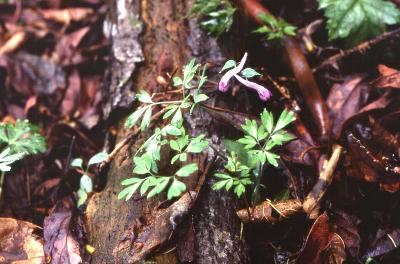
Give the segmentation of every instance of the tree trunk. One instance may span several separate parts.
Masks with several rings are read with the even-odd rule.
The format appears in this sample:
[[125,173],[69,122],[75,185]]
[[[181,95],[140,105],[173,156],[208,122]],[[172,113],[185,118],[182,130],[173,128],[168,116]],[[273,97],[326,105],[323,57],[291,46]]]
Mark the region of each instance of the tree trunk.
[[[106,185],[102,191],[94,195],[89,202],[87,212],[87,229],[89,241],[96,249],[91,263],[129,263],[142,262],[146,259],[153,259],[158,263],[177,263],[184,262],[207,263],[248,263],[249,259],[245,241],[240,238],[240,223],[235,213],[235,199],[222,192],[211,191],[213,170],[222,167],[212,164],[215,155],[212,150],[198,159],[200,170],[198,177],[187,184],[189,190],[200,191],[194,205],[190,204],[190,212],[176,228],[163,218],[163,214],[174,215],[179,209],[175,205],[188,197],[186,193],[178,202],[167,207],[164,202],[165,197],[147,200],[141,198],[136,194],[127,202],[116,199],[122,188],[121,181],[132,176],[132,154],[148,135],[145,131],[137,137],[133,146],[125,146],[117,155],[111,164]],[[160,84],[156,80],[158,76],[167,78],[166,72],[171,73],[194,57],[202,63],[209,61],[221,63],[224,59],[216,41],[199,30],[195,22],[185,19],[191,1],[181,0],[124,0],[114,0],[112,11],[112,23],[117,29],[112,35],[112,62],[110,67],[109,84],[105,89],[108,94],[104,111],[107,118],[116,107],[131,105],[135,90],[144,89],[151,93],[160,91]],[[214,120],[204,112],[198,111],[185,117],[190,133],[196,135],[203,133],[218,147],[220,136]],[[117,143],[132,132],[123,128],[123,120],[120,121],[117,137]],[[138,64],[142,59],[142,51],[144,56],[144,63]],[[144,234],[148,231],[147,240]],[[144,32],[140,35],[142,27]]]

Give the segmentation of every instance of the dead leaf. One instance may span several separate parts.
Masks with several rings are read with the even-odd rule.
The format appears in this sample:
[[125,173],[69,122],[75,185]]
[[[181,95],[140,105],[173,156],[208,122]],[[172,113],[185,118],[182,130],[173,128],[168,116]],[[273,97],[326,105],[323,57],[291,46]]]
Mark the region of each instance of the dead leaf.
[[93,10],[89,8],[73,7],[69,8],[61,9],[45,9],[40,11],[44,18],[68,25],[73,21],[78,21],[82,20],[87,17],[93,13]]
[[270,201],[265,201],[259,205],[255,206],[254,210],[250,209],[242,209],[237,211],[237,214],[240,220],[245,223],[250,222],[260,222],[275,223],[285,218],[301,213],[303,210],[301,201],[293,199],[289,200],[280,201],[273,203]]
[[51,263],[56,264],[60,264],[69,263],[73,264],[82,263],[82,260],[80,254],[79,244],[75,238],[71,230],[71,223],[73,204],[65,199],[59,202],[58,203],[48,217],[45,218],[44,223],[44,237],[45,241],[44,246],[44,251],[47,257],[51,258]]
[[0,55],[13,52],[14,51],[19,48],[26,39],[26,35],[24,31],[14,33],[1,47],[0,45]]
[[322,263],[331,264],[342,264],[346,259],[345,244],[341,237],[338,234],[334,233],[331,238],[327,246],[324,251],[324,262]]
[[61,114],[64,116],[68,116],[73,114],[73,113],[76,109],[79,102],[81,90],[81,80],[79,74],[79,73],[75,68],[71,73],[68,78],[68,86],[63,99],[61,106]]
[[400,73],[399,71],[384,65],[380,65],[379,64],[378,69],[382,76],[378,78],[372,82],[372,85],[379,88],[395,88],[399,89],[400,87]]
[[333,85],[330,91],[329,95],[327,99],[327,105],[331,116],[333,121],[332,124],[332,130],[333,134],[337,139],[340,135],[341,129],[346,120],[354,115],[359,112],[359,111],[366,102],[366,97],[368,93],[368,86],[364,83],[362,83],[363,77],[359,75],[350,76],[341,84],[337,84]]
[[338,263],[342,263],[346,258],[343,241],[338,234],[334,233],[330,224],[329,218],[326,212],[317,218],[310,230],[306,240],[305,245],[302,251],[297,259],[297,264],[313,264],[330,263],[334,264]]
[[33,231],[39,227],[31,223],[10,218],[0,218],[0,263],[20,263],[41,264],[45,262],[43,248],[43,243],[42,239],[34,235]]
[[397,248],[400,243],[400,229],[395,229],[387,231],[379,230],[376,236],[376,238],[371,247],[367,250],[365,256],[364,254],[364,258],[379,256],[389,252]]
[[331,219],[332,225],[334,232],[338,234],[341,238],[346,246],[346,247],[353,258],[357,257],[359,253],[361,239],[356,225],[360,221],[354,216],[350,215],[343,211],[339,210],[335,210],[331,215]]

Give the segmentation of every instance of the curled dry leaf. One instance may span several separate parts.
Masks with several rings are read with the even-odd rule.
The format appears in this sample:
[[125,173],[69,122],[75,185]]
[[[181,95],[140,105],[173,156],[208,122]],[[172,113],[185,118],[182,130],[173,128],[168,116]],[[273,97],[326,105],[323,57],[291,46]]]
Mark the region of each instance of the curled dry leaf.
[[332,130],[333,134],[336,138],[340,136],[341,129],[346,120],[359,112],[359,111],[366,102],[367,97],[369,88],[366,84],[362,82],[364,78],[360,75],[356,75],[347,77],[343,84],[334,84],[331,89],[329,95],[327,99],[327,104],[330,114],[332,118]]
[[372,85],[379,88],[394,88],[399,89],[400,87],[400,73],[397,69],[393,69],[384,65],[379,65],[378,68],[379,71],[382,76],[378,78],[372,82]]
[[323,253],[324,257],[324,263],[329,264],[342,264],[346,259],[345,244],[341,237],[336,233],[334,233],[331,238]]
[[44,223],[44,240],[45,238],[44,250],[47,258],[51,259],[51,263],[56,264],[62,264],[67,263],[74,264],[83,263],[80,254],[79,244],[75,238],[71,230],[72,204],[69,200],[64,200],[58,203],[48,217],[45,218]]
[[397,248],[400,244],[400,229],[395,229],[387,231],[379,230],[376,236],[376,238],[372,245],[367,251],[364,256],[364,258],[379,256],[389,252]]
[[400,143],[397,137],[384,128],[371,116],[366,116],[364,124],[358,124],[357,127],[347,134],[348,154],[345,159],[345,166],[347,170],[347,174],[352,177],[365,180],[371,182],[378,182],[384,190],[394,192],[400,188],[400,172],[399,159]]
[[360,221],[355,216],[347,214],[345,211],[335,210],[331,215],[331,219],[332,225],[334,232],[338,234],[342,238],[345,245],[348,251],[353,258],[355,258],[358,256],[360,247],[360,240],[361,240],[356,224]]
[[4,44],[0,46],[0,55],[13,52],[14,51],[19,48],[26,39],[26,34],[24,31],[20,31],[13,34]]
[[93,12],[93,10],[89,8],[78,8],[70,7],[72,8],[58,9],[44,9],[40,11],[40,12],[44,18],[68,25],[73,21],[79,21],[84,19],[91,15]]
[[[242,209],[236,212],[240,220],[245,223],[250,222],[260,222],[275,223],[281,220],[295,215],[301,213],[303,209],[302,204],[300,200],[291,199],[289,200],[281,201],[274,203],[270,201],[265,201],[259,205],[258,205],[252,210],[251,208],[247,209]],[[250,211],[251,215],[248,215]]]
[[42,239],[34,235],[33,231],[39,227],[31,223],[10,218],[0,218],[0,263],[21,263],[40,264],[45,262]]
[[330,224],[329,218],[326,212],[317,218],[312,227],[308,235],[303,249],[298,258],[296,263],[301,264],[318,264],[325,263],[334,264],[338,263],[339,264],[343,263],[346,258],[344,241],[342,239],[338,234],[334,233],[332,228]]

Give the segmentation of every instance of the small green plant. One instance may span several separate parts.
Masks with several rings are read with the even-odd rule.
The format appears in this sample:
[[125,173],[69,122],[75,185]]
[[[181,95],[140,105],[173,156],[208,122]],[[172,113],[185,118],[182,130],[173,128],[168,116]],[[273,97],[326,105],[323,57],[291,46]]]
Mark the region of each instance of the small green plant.
[[345,38],[348,45],[351,46],[355,45],[370,37],[381,34],[385,29],[385,25],[392,25],[398,23],[400,20],[400,13],[395,4],[389,1],[383,0],[319,0],[319,8],[325,10],[325,15],[328,19],[327,26],[330,40],[341,38]]
[[233,21],[233,16],[236,10],[228,0],[196,0],[192,8],[189,12],[189,16],[193,15],[197,15],[201,20],[200,27],[208,32],[213,35],[219,37],[223,33],[229,31],[232,25]]
[[78,191],[77,190],[78,200],[77,205],[78,207],[85,203],[87,199],[89,193],[93,191],[93,182],[92,178],[88,175],[90,166],[98,164],[102,162],[107,158],[108,154],[105,152],[101,152],[96,154],[89,159],[89,161],[86,166],[84,166],[83,161],[83,159],[79,158],[74,159],[71,163],[71,166],[80,169],[82,173],[82,175],[80,179],[80,187]]
[[[241,197],[245,192],[245,186],[254,185],[253,198],[253,204],[258,204],[260,201],[260,196],[261,178],[263,174],[263,169],[265,162],[274,166],[278,166],[278,160],[279,156],[274,151],[274,147],[282,145],[294,138],[283,129],[295,120],[293,113],[286,110],[282,112],[278,120],[275,125],[272,113],[264,109],[261,115],[261,125],[258,125],[256,120],[246,120],[242,127],[245,136],[237,140],[238,144],[234,144],[229,141],[225,142],[226,147],[231,153],[225,166],[228,173],[219,173],[215,174],[218,180],[213,186],[214,191],[224,188],[229,191],[233,186],[236,196]],[[250,176],[252,173],[253,177]]]
[[259,16],[260,18],[265,24],[262,26],[253,31],[254,33],[265,34],[266,34],[268,40],[281,40],[283,37],[288,36],[294,36],[296,33],[296,27],[286,22],[285,20],[276,18],[273,16],[263,13],[262,12]]
[[[137,98],[143,105],[128,117],[125,126],[131,129],[141,118],[140,128],[144,131],[150,124],[154,107],[160,105],[164,107],[166,112],[164,113],[162,119],[168,121],[164,127],[155,129],[153,134],[139,147],[133,158],[134,166],[134,174],[142,176],[127,179],[122,182],[122,185],[127,186],[119,193],[118,198],[121,199],[129,200],[138,189],[142,197],[147,193],[147,198],[151,198],[167,189],[167,199],[178,197],[186,190],[186,186],[180,179],[190,176],[198,170],[197,164],[193,163],[188,164],[178,169],[171,175],[159,174],[158,164],[160,160],[160,151],[163,146],[169,148],[175,152],[170,161],[172,165],[178,161],[185,162],[189,153],[194,154],[200,153],[208,146],[208,142],[204,139],[205,135],[200,135],[193,137],[187,135],[184,125],[183,113],[187,110],[191,114],[195,107],[200,103],[208,99],[207,95],[201,92],[201,88],[204,84],[207,78],[205,75],[205,66],[201,71],[201,64],[196,64],[195,60],[191,60],[183,69],[183,77],[173,77],[173,86],[182,88],[183,94],[183,99],[174,101],[164,101],[154,102],[152,97],[145,91],[141,91],[137,94]],[[195,75],[199,75],[199,80],[195,82]]]
[[5,173],[11,170],[11,166],[14,162],[23,158],[28,155],[33,154],[43,153],[46,149],[45,139],[39,134],[39,129],[35,126],[30,123],[26,120],[18,120],[13,124],[0,123],[0,173],[0,196],[1,198],[2,188],[5,176]]

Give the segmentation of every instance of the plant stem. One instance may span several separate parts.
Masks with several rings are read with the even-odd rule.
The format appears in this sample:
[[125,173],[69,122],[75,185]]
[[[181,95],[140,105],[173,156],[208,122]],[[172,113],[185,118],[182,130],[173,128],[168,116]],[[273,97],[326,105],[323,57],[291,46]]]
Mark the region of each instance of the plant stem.
[[1,202],[2,192],[4,179],[5,177],[5,172],[2,171],[0,175],[0,204]]
[[259,169],[258,167],[259,173],[256,177],[256,182],[255,191],[253,195],[254,195],[252,200],[253,204],[253,210],[256,205],[260,203],[260,192],[261,178],[263,174],[263,166],[264,164],[259,163]]

